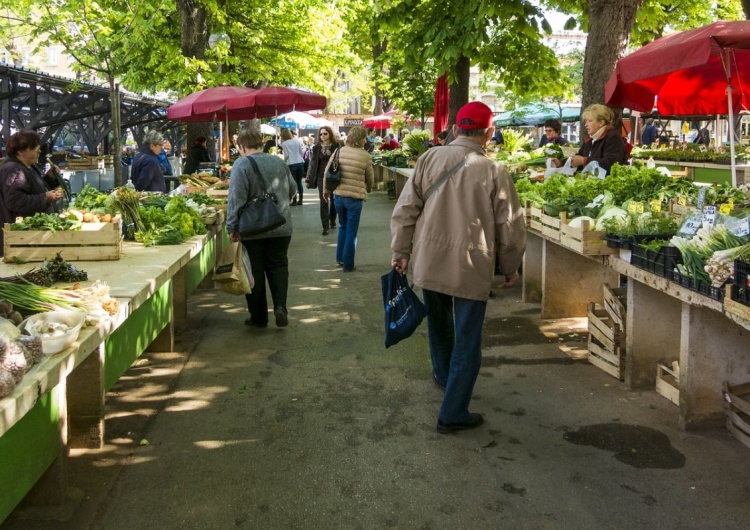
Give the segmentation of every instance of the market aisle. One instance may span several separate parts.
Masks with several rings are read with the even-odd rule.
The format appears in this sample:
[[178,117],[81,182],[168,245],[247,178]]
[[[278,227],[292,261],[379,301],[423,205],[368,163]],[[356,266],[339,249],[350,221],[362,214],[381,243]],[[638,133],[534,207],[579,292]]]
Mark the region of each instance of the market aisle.
[[[343,274],[334,263],[334,233],[323,238],[313,197],[294,213],[288,329],[251,330],[242,323],[246,313],[242,299],[214,291],[198,291],[191,299],[190,330],[182,335],[174,355],[148,355],[149,362],[133,368],[108,396],[108,447],[98,452],[76,451],[71,476],[76,498],[61,510],[19,510],[7,528],[104,529],[162,528],[217,529],[240,527],[257,529],[450,528],[745,528],[750,512],[746,500],[750,485],[750,452],[723,432],[691,435],[677,430],[677,409],[654,392],[628,393],[622,384],[590,365],[562,354],[559,343],[581,348],[583,338],[563,324],[560,338],[540,333],[539,306],[519,302],[519,290],[500,292],[489,303],[485,335],[485,357],[472,408],[486,416],[484,428],[447,437],[434,432],[441,395],[431,383],[424,324],[411,340],[385,351],[379,278],[389,264],[389,216],[394,202],[375,192],[364,208],[355,273]],[[591,429],[566,435],[585,425]]]

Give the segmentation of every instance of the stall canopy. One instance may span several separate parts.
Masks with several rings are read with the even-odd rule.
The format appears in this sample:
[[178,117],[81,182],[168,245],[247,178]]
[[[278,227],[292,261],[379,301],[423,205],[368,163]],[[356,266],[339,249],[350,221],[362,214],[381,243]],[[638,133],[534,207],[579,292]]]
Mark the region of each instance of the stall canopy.
[[253,109],[255,117],[259,118],[273,116],[293,111],[304,111],[325,109],[327,102],[325,96],[312,92],[291,88],[274,86],[270,86],[232,100],[227,106],[228,110],[241,109]]
[[255,94],[257,90],[245,87],[221,86],[199,91],[184,97],[168,108],[167,117],[172,120],[184,122],[211,122],[215,120],[222,121],[234,121],[253,118],[255,111],[253,105],[237,106],[227,111],[228,104],[238,98]]
[[296,111],[292,111],[279,116],[269,122],[271,126],[293,129],[305,129],[318,128],[326,125],[331,126],[335,125],[331,121],[302,112]]
[[733,115],[741,110],[750,110],[750,21],[720,21],[707,26],[662,37],[619,60],[612,75],[605,86],[605,99],[608,104],[649,113],[655,105],[660,114],[677,115],[729,115],[730,143],[732,163],[732,181],[736,185],[736,174],[734,146]]
[[495,116],[493,122],[496,127],[521,126],[535,126],[542,125],[546,119],[559,119],[563,122],[576,122],[580,120],[580,105],[568,105],[560,107],[556,105],[541,103],[535,103],[518,107],[515,109],[503,112]]

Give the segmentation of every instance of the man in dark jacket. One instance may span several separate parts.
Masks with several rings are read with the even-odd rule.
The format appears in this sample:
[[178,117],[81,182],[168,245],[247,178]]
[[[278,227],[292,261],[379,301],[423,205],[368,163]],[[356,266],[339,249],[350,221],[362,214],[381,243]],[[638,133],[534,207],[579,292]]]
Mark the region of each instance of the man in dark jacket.
[[203,135],[195,139],[196,140],[194,145],[187,150],[186,162],[183,170],[183,174],[191,174],[196,173],[201,163],[206,162],[212,162],[207,148],[206,147],[206,139]]

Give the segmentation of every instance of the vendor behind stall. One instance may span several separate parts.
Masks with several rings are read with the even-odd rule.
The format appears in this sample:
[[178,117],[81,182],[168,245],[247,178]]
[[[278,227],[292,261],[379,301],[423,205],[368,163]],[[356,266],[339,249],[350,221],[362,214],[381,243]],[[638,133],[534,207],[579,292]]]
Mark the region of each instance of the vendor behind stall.
[[[627,151],[625,143],[619,132],[612,128],[614,113],[606,105],[594,104],[586,108],[582,115],[589,137],[583,144],[579,150],[571,159],[571,166],[580,169],[592,162],[597,162],[600,167],[609,172],[614,163],[627,164]],[[552,159],[556,167],[563,166],[563,161],[557,159]]]
[[166,183],[162,169],[160,165],[158,156],[163,147],[163,136],[157,130],[151,130],[144,137],[141,149],[138,154],[134,157],[131,169],[131,179],[137,191],[147,191],[166,192]]
[[[56,202],[62,198],[64,194],[62,188],[49,189],[36,165],[41,153],[41,141],[39,136],[36,132],[23,130],[16,133],[9,138],[7,145],[7,157],[0,167],[0,223],[14,223],[17,217],[27,217],[39,212],[44,213],[56,213]],[[0,230],[0,256],[3,252],[3,234]]]

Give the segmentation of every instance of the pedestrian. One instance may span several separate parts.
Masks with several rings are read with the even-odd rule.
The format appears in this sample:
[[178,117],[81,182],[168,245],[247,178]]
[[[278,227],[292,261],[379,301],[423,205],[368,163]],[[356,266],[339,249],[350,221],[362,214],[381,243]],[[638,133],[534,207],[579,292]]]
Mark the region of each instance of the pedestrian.
[[[336,262],[343,268],[343,272],[351,272],[355,270],[355,252],[357,244],[357,236],[363,205],[367,198],[367,194],[372,190],[374,179],[374,173],[371,155],[364,150],[366,131],[363,126],[354,126],[347,134],[346,145],[339,149],[338,158],[341,175],[340,183],[333,193],[335,205],[339,220],[339,228],[336,253]],[[332,194],[327,190],[324,177],[324,197],[329,200]],[[333,161],[329,160],[326,171]]]
[[[289,281],[288,252],[292,234],[292,222],[289,201],[296,194],[296,185],[287,165],[277,156],[262,153],[263,139],[259,130],[247,129],[238,135],[238,145],[242,156],[235,161],[231,170],[226,222],[228,234],[233,243],[241,240],[249,255],[255,284],[250,294],[245,296],[250,315],[245,321],[246,325],[262,328],[267,327],[269,318],[266,285],[267,281],[271,295],[276,327],[288,326],[287,298]],[[271,231],[241,239],[238,221],[239,211],[250,198],[259,196],[264,188],[267,193],[276,195],[278,207],[286,219],[286,223]],[[254,168],[250,158],[254,161],[260,174]]]
[[136,190],[143,191],[166,192],[166,183],[163,171],[159,162],[158,156],[163,147],[163,136],[157,130],[150,130],[145,134],[142,144],[141,149],[135,156],[131,168],[130,178]]
[[206,146],[207,139],[203,136],[197,137],[193,146],[188,149],[186,156],[186,162],[183,170],[183,174],[193,174],[197,172],[201,163],[211,162],[210,155]]
[[[57,212],[56,204],[64,195],[64,190],[59,186],[51,188],[47,185],[37,165],[41,152],[41,138],[35,131],[21,130],[9,137],[7,144],[7,156],[0,166],[0,224],[15,223],[17,217],[27,217],[39,213],[53,214]],[[0,230],[0,256],[4,252],[3,245],[3,234]]]
[[492,109],[480,102],[471,102],[459,109],[453,129],[454,140],[444,149],[430,149],[420,157],[399,198],[391,218],[392,248],[392,267],[405,275],[411,264],[414,284],[421,287],[428,312],[428,340],[432,363],[432,376],[434,383],[445,391],[437,422],[437,432],[443,434],[479,427],[484,420],[481,414],[469,412],[469,405],[481,363],[482,329],[487,302],[493,280],[495,252],[499,253],[506,288],[514,285],[519,279],[519,269],[525,248],[524,214],[511,179],[505,168],[486,157],[484,148],[493,136]]
[[297,187],[297,193],[292,202],[293,206],[303,206],[303,189],[302,182],[305,177],[304,168],[304,154],[302,144],[293,135],[289,129],[283,129],[280,136],[282,141],[281,148],[283,152],[284,160],[288,165]]
[[657,138],[657,131],[654,122],[653,118],[649,118],[646,120],[646,124],[643,130],[641,138],[641,146],[649,146],[655,143]]
[[306,186],[310,189],[317,188],[319,193],[320,209],[320,217],[323,229],[322,235],[328,235],[330,229],[335,229],[337,213],[334,205],[334,201],[324,195],[324,172],[329,161],[332,155],[338,147],[338,141],[331,127],[324,126],[319,129],[317,139],[311,150],[310,162],[306,177]]

